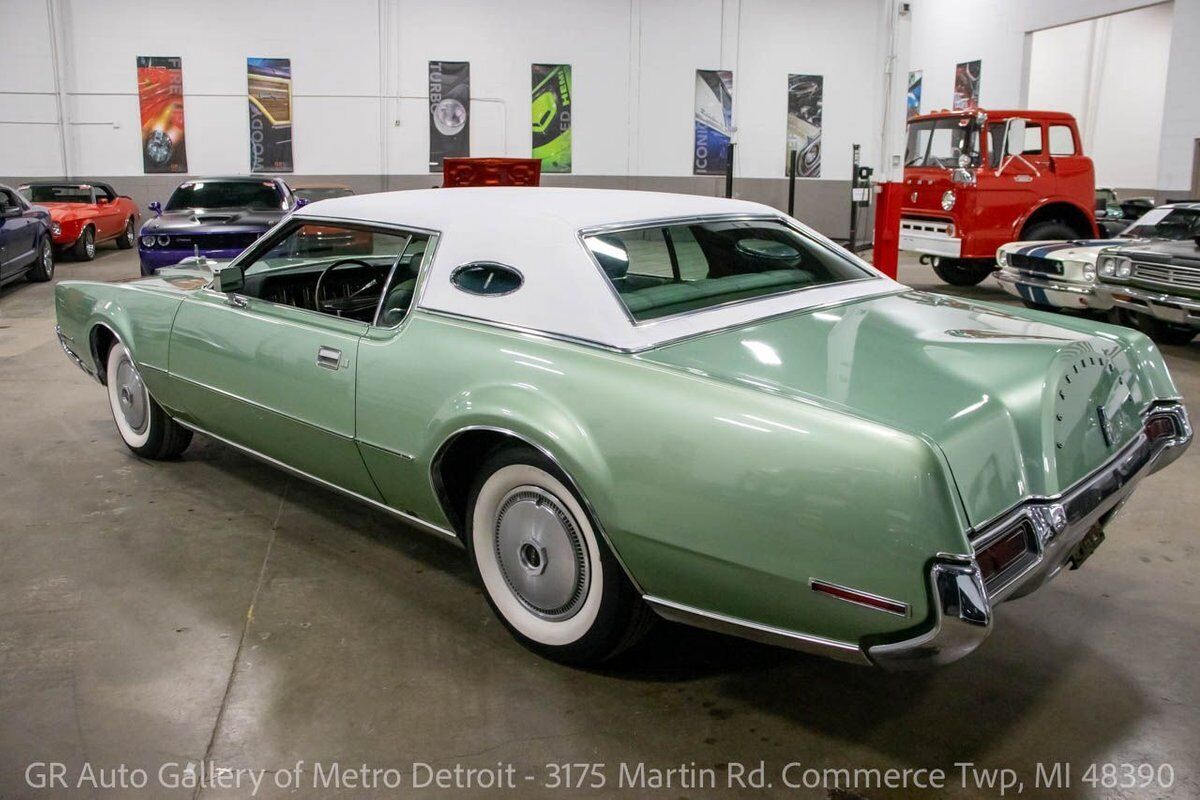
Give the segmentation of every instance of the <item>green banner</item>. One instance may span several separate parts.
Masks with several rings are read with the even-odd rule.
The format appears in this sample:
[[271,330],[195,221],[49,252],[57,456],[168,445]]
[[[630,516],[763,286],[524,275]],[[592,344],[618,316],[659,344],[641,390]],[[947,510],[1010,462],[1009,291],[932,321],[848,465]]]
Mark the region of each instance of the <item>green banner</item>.
[[532,157],[541,160],[541,172],[546,173],[570,173],[572,169],[571,126],[571,65],[532,64]]

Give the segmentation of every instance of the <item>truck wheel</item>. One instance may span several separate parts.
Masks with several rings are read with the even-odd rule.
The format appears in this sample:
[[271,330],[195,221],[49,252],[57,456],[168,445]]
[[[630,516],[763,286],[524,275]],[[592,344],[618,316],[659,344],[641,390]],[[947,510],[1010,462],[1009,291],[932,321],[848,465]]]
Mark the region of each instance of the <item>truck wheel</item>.
[[1019,241],[1057,241],[1081,238],[1081,234],[1066,224],[1055,221],[1038,222],[1023,231]]
[[72,255],[75,260],[80,261],[90,261],[94,259],[96,251],[95,236],[94,230],[91,226],[87,226],[83,230],[78,238],[72,248]]
[[984,261],[957,259],[938,258],[934,264],[933,268],[935,272],[942,280],[951,285],[963,287],[977,285],[990,275],[995,269],[995,263]]
[[1117,316],[1119,322],[1140,331],[1148,336],[1157,343],[1174,346],[1180,346],[1187,345],[1200,331],[1185,325],[1169,323],[1148,315],[1119,309]]

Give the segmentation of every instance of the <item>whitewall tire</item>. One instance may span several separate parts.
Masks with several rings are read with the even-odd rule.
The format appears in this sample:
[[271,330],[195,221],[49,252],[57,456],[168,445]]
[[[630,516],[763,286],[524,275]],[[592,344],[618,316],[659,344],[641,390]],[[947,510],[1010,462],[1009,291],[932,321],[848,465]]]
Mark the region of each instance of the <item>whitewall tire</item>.
[[652,615],[638,597],[598,531],[586,508],[555,464],[539,452],[521,445],[500,449],[485,460],[469,496],[467,512],[467,543],[476,571],[492,609],[519,642],[542,655],[572,663],[598,662],[610,657],[634,643],[648,627]]
[[125,345],[117,340],[107,352],[105,376],[110,408],[119,434],[129,449],[139,456],[155,459],[164,459],[179,455],[190,443],[192,432],[179,425],[151,397],[134,360]]

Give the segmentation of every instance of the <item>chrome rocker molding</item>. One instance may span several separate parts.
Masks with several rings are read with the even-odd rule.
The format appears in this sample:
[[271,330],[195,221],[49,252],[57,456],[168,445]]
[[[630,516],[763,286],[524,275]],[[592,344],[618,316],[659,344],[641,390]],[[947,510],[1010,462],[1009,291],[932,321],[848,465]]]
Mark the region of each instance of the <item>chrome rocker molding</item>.
[[295,468],[281,461],[244,446],[185,421],[175,418],[175,422],[184,427],[220,442],[245,454],[279,469],[287,473],[331,490],[358,501],[398,518],[412,526],[427,532],[436,534],[461,546],[462,542],[456,533],[370,498],[344,488],[311,474]]
[[835,640],[769,626],[700,609],[646,594],[643,598],[657,614],[667,620],[764,643],[861,665],[870,665],[871,661],[857,644]]
[[1037,557],[1016,576],[988,593],[975,560],[946,559],[934,562],[930,576],[934,610],[933,626],[925,633],[909,640],[867,647],[867,654],[873,663],[889,669],[908,669],[947,663],[969,654],[989,635],[992,625],[992,610],[998,603],[1030,593],[1058,574],[1080,541],[1099,523],[1105,523],[1126,500],[1141,479],[1178,459],[1192,442],[1193,434],[1185,409],[1178,402],[1152,406],[1143,417],[1167,414],[1175,420],[1177,436],[1152,442],[1143,431],[1106,464],[1059,497],[1034,500],[1006,514],[971,541],[976,552],[1025,516],[1034,525]]

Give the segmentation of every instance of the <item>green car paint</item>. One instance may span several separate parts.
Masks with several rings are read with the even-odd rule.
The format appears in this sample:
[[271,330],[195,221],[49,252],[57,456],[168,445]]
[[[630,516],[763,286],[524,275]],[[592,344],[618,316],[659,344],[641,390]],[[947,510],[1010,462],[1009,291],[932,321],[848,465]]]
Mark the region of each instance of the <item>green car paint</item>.
[[[439,529],[452,530],[463,510],[443,507],[433,474],[437,453],[460,431],[476,429],[506,430],[551,454],[580,489],[629,576],[645,595],[758,625],[851,644],[902,639],[930,626],[929,568],[934,556],[971,559],[971,532],[1027,497],[1053,496],[1102,463],[1138,430],[1139,415],[1150,403],[1179,397],[1156,349],[1139,333],[1095,323],[915,292],[893,294],[793,313],[639,352],[624,353],[416,309],[399,327],[384,329],[246,298],[243,305],[202,286],[206,273],[176,272],[123,285],[64,281],[55,290],[60,331],[86,370],[97,371],[95,337],[108,328],[129,347],[154,398],[177,419]],[[809,591],[814,578],[901,601],[908,613],[888,614]],[[1120,441],[1105,444],[1091,411],[1107,404]],[[335,371],[313,363],[318,345],[341,349]]]

